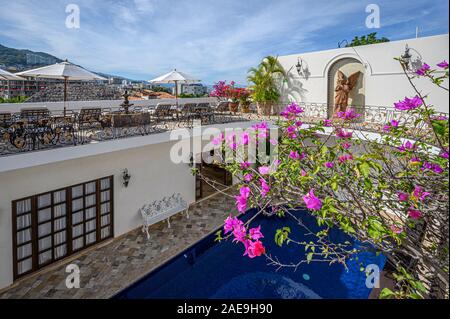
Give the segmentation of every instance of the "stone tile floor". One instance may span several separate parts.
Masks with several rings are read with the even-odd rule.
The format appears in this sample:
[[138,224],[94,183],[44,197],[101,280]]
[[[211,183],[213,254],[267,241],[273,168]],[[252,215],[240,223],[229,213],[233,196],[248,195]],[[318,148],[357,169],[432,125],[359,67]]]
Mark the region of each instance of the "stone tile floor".
[[[222,225],[224,220],[234,210],[234,201],[232,197],[218,193],[192,205],[189,211],[190,218],[188,220],[185,214],[179,214],[171,218],[171,228],[164,222],[153,225],[150,229],[151,238],[147,241],[146,235],[142,233],[140,228],[132,231],[104,245],[95,247],[88,251],[17,282],[10,288],[0,293],[0,298],[46,298],[50,299],[65,298],[109,298],[144,276],[154,269],[201,239]],[[68,274],[65,270],[68,264],[77,264],[80,269],[80,289],[68,289],[64,283]]]

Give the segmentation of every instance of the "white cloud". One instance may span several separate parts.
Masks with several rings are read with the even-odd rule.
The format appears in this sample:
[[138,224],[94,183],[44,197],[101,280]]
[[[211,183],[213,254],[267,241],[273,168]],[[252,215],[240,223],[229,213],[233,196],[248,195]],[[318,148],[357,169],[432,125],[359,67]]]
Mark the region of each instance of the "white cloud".
[[[76,30],[64,28],[66,0],[18,0],[14,1],[0,0],[0,6],[9,10],[0,10],[0,43],[18,47],[48,52],[62,58],[67,58],[88,68],[108,73],[118,73],[141,79],[149,79],[175,67],[201,78],[210,83],[222,79],[244,82],[247,69],[257,64],[262,57],[269,54],[292,54],[298,52],[335,47],[335,43],[345,38],[349,39],[358,34],[371,31],[364,28],[365,12],[365,1],[344,2],[340,0],[317,1],[297,0],[230,0],[226,1],[190,0],[107,0],[103,1],[77,0],[81,13],[81,28]],[[406,0],[402,0],[400,4],[379,0],[385,25],[393,28],[378,30],[382,35],[403,34],[418,18],[408,12],[398,10],[399,5],[407,3],[416,12],[426,1],[418,1],[414,7]],[[423,28],[432,32],[448,24],[448,15],[437,19],[436,14],[442,12],[442,4],[446,0],[438,0],[434,6],[426,5],[426,10],[434,14],[435,19],[422,20]],[[389,30],[390,34],[383,34],[383,30]]]

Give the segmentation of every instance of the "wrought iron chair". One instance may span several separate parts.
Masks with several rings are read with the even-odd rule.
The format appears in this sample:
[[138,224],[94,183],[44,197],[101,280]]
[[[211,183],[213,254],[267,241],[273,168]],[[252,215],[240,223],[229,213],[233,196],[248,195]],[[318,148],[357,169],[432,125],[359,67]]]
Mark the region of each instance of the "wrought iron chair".
[[210,124],[214,123],[215,119],[214,118],[214,111],[211,107],[210,103],[198,103],[196,107],[195,106],[196,113],[198,113],[202,121],[202,124]]
[[231,113],[229,110],[229,102],[224,101],[220,101],[214,108],[213,106],[214,118],[220,123],[225,123],[229,121],[230,118],[231,120]]
[[187,103],[183,105],[179,114],[179,124],[183,124],[183,123],[188,127],[193,127],[193,121],[197,118],[199,118],[199,113],[196,112],[197,103]]

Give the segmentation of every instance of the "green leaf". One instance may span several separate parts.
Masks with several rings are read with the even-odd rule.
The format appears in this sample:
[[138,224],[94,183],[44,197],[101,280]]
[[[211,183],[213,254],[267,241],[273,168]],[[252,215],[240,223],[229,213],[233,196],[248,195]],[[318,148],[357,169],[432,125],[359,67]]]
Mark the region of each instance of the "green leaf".
[[395,296],[395,293],[393,291],[388,288],[383,288],[381,292],[380,293],[379,298],[382,299],[389,299]]
[[370,165],[366,162],[364,162],[360,164],[359,167],[360,172],[362,173],[365,178],[368,178],[370,173]]
[[312,260],[314,254],[315,253],[311,252],[307,254],[307,263],[309,264]]

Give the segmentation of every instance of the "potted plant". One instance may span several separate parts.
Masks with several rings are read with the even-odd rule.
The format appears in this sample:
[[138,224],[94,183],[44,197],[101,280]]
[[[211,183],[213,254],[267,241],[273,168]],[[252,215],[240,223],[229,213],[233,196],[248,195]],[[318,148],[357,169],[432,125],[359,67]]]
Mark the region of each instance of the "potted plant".
[[251,100],[250,95],[251,97],[251,93],[248,89],[242,88],[241,88],[239,92],[239,99],[241,111],[243,113],[249,113],[250,111]]
[[229,104],[229,110],[234,113],[238,112],[239,105],[240,93],[240,89],[235,87],[235,82],[231,80],[230,84],[226,90],[226,94],[230,103]]
[[284,79],[286,78],[286,72],[279,62],[278,59],[272,56],[269,56],[264,58],[257,68],[251,68],[248,73],[248,80],[251,84],[252,95],[253,101],[257,102],[258,114],[263,115],[269,115],[272,113],[272,109],[279,101],[281,96],[277,85]]

